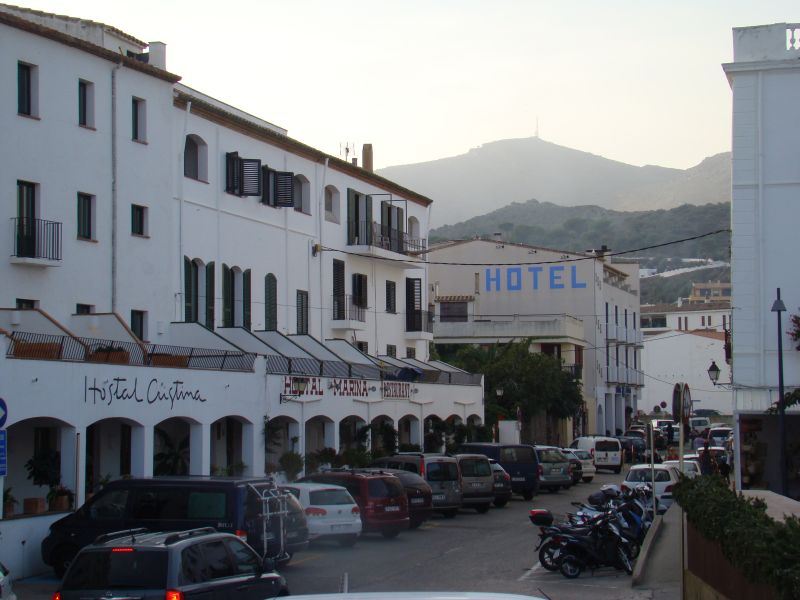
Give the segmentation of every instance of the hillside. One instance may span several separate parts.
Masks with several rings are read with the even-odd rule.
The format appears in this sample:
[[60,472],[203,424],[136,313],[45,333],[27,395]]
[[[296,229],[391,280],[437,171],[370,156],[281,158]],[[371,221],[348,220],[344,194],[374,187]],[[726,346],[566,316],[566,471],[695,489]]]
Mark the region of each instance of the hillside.
[[640,280],[640,304],[655,304],[676,302],[678,298],[685,298],[689,296],[693,283],[697,282],[718,281],[730,281],[730,266],[693,272],[666,278],[655,276]]
[[532,198],[562,206],[594,205],[613,210],[672,208],[687,203],[728,202],[730,194],[730,155],[726,153],[705,160],[694,168],[683,170],[652,166],[638,167],[562,146],[534,137],[491,142],[470,150],[465,154],[422,163],[389,167],[376,171],[381,175],[435,199],[431,217],[434,226],[484,214],[514,202],[523,202]]

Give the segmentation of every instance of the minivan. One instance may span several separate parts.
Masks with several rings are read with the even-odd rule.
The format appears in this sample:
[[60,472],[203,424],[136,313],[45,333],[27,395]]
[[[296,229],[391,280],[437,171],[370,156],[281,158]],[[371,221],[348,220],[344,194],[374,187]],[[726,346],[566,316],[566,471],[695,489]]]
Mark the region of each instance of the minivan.
[[[286,565],[294,553],[308,546],[307,521],[301,505],[291,494],[281,494],[272,478],[155,477],[136,479],[123,479],[112,481],[90,499],[78,510],[51,524],[49,533],[41,543],[42,562],[52,567],[59,578],[63,577],[70,563],[79,550],[94,541],[99,535],[132,528],[142,528],[152,531],[183,530],[210,526],[222,532],[234,533],[259,552],[275,559],[277,565]],[[263,536],[263,515],[278,511],[281,501],[275,498],[276,493],[285,500],[287,512],[284,523],[283,550],[281,554],[280,517],[268,518],[266,545]]]
[[700,434],[706,429],[710,427],[711,423],[709,417],[690,417],[688,423],[692,431],[696,434]]
[[621,473],[623,455],[622,454],[622,446],[620,440],[612,437],[598,436],[583,436],[575,439],[570,445],[571,448],[586,450],[593,456],[596,469],[609,469],[616,473]]
[[399,469],[415,473],[425,478],[432,490],[432,501],[434,510],[449,518],[455,517],[462,503],[461,477],[457,461],[454,457],[441,454],[408,452],[380,458],[373,461],[369,467]]
[[468,442],[460,445],[458,449],[459,453],[471,453],[482,454],[497,461],[507,472],[511,478],[512,491],[517,494],[521,494],[525,500],[530,500],[538,490],[539,482],[539,463],[533,445],[520,444],[477,442]]
[[549,446],[541,446],[537,445],[535,448],[539,462],[539,489],[546,489],[552,492],[556,492],[561,488],[568,489],[573,483],[569,459],[558,448]]
[[487,457],[481,454],[458,454],[454,456],[458,462],[461,476],[462,492],[462,503],[464,507],[472,507],[482,514],[487,512],[495,498],[493,489],[494,479],[491,466]]

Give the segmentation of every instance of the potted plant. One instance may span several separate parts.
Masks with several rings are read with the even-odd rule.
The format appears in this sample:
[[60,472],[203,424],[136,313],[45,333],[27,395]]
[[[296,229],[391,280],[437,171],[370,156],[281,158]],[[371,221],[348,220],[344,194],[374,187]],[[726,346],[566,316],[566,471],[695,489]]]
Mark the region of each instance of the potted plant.
[[[38,452],[24,464],[28,473],[27,478],[32,481],[34,485],[41,486],[46,486],[51,490],[58,487],[61,482],[60,459],[59,452],[53,449],[46,449]],[[45,511],[45,498],[25,498],[23,502],[24,510],[25,514],[36,514]]]
[[13,496],[11,487],[6,487],[3,492],[3,518],[8,518],[14,515],[15,510],[14,508],[17,503],[18,505],[18,500]]
[[129,364],[129,352],[122,347],[110,344],[98,346],[88,355],[87,360],[93,362],[97,362],[119,364]]
[[62,512],[67,511],[70,509],[74,501],[74,492],[60,484],[51,488],[46,497],[50,511]]

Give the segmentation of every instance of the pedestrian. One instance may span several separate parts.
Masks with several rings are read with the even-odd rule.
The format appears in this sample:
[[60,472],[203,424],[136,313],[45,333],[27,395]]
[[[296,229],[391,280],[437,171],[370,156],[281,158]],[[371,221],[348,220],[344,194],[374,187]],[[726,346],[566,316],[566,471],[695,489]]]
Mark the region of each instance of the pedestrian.
[[673,445],[674,430],[672,422],[669,422],[667,426],[667,431],[668,445]]
[[707,440],[700,454],[699,461],[702,475],[709,475],[715,473],[715,462],[709,448],[709,444]]
[[730,485],[730,467],[725,459],[717,461],[717,465],[719,473],[725,481],[727,485]]

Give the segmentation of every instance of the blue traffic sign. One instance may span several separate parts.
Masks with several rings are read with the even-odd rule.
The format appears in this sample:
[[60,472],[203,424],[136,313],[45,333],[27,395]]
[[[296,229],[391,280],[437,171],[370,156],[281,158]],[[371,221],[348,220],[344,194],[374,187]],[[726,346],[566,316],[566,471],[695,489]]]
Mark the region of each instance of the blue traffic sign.
[[6,404],[4,400],[0,397],[0,428],[4,427],[7,420],[8,413]]
[[4,430],[0,430],[0,476],[7,476],[7,453],[6,436],[7,432]]

